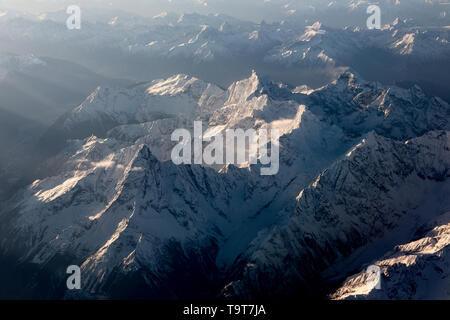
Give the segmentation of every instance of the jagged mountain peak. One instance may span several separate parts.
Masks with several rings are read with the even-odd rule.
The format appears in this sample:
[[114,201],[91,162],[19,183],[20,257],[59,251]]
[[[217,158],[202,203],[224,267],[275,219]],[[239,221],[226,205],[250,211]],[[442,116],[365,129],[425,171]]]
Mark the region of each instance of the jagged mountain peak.
[[379,279],[380,283],[378,288],[367,280],[368,274],[366,269],[357,274],[346,279],[338,289],[330,295],[331,299],[341,300],[346,299],[403,299],[446,299],[450,297],[448,289],[449,277],[448,273],[450,232],[450,212],[444,212],[439,218],[426,222],[413,241],[395,246],[391,251],[375,261],[370,261],[371,265],[379,268]]
[[228,103],[231,104],[240,102],[245,103],[245,101],[249,101],[254,98],[258,98],[262,96],[267,96],[267,98],[275,100],[284,100],[289,99],[292,95],[292,88],[282,83],[273,81],[269,78],[258,73],[257,71],[253,70],[251,75],[249,78],[233,83],[228,90],[229,98]]
[[[353,72],[346,71],[334,82],[316,90],[309,94],[305,103],[312,112],[329,123],[338,125],[353,136],[359,136],[370,131],[375,130],[379,134],[393,138],[403,140],[422,135],[428,131],[432,130],[449,128],[450,105],[440,98],[427,96],[419,86],[415,85],[408,89],[383,85],[377,82],[365,81]],[[305,96],[300,96],[303,101]]]
[[142,123],[179,116],[192,119],[206,117],[222,106],[226,98],[226,93],[218,86],[184,74],[179,74],[168,78],[138,84],[129,88],[107,87],[99,87],[80,105],[64,116],[57,129],[66,137],[77,138],[83,138],[93,134],[104,137],[108,131],[117,126],[121,125]]
[[194,96],[200,97],[206,89],[211,88],[216,91],[220,91],[220,88],[212,84],[203,81],[195,77],[184,74],[177,74],[166,79],[156,80],[152,81],[150,85],[146,90],[146,93],[150,95],[174,95],[182,93],[190,92]]
[[311,25],[306,27],[304,34],[299,37],[298,40],[301,41],[305,42],[309,42],[314,38],[321,35],[325,34],[326,32],[322,25],[322,23],[318,21],[315,22],[315,23]]
[[363,79],[355,70],[348,69],[339,75],[339,77],[328,86],[332,86],[331,85],[339,86],[342,88],[348,88],[359,87],[368,84],[368,82],[364,80]]
[[[441,209],[446,207],[450,204],[448,199],[431,208],[427,204],[429,194],[440,201],[445,198],[448,187],[448,172],[450,165],[449,132],[439,131],[411,140],[407,143],[394,141],[371,132],[343,158],[322,172],[311,185],[301,191],[297,198],[296,208],[291,212],[284,212],[284,218],[279,218],[282,222],[260,233],[249,246],[246,252],[235,263],[234,273],[237,278],[224,289],[224,296],[254,298],[262,295],[271,297],[280,294],[301,296],[318,293],[311,290],[310,279],[321,277],[323,272],[330,267],[339,274],[345,274],[345,270],[350,269],[357,259],[364,259],[364,253],[376,254],[377,250],[360,251],[362,257],[347,257],[358,248],[363,248],[371,243],[376,244],[396,235],[407,238],[415,233],[415,224],[405,227],[403,219],[411,221],[424,221],[441,213]],[[423,148],[420,144],[430,142],[431,148]],[[323,273],[325,278],[331,274]],[[257,279],[265,279],[264,283]],[[439,144],[440,148],[432,147]]]

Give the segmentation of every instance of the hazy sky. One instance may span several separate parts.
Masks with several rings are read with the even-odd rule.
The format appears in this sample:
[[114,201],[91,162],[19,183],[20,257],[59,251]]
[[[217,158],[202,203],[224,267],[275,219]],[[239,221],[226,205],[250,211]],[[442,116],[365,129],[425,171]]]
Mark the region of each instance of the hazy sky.
[[196,12],[204,14],[211,13],[221,13],[230,15],[238,18],[259,21],[263,19],[277,19],[288,14],[288,12],[292,6],[306,0],[199,0],[77,0],[0,0],[0,8],[7,8],[36,13],[47,11],[53,11],[65,9],[69,5],[79,5],[83,7],[111,8],[124,10],[148,16],[152,16],[164,11],[180,13],[185,12]]
[[[304,13],[308,14],[315,13],[317,8],[328,8],[329,3],[333,3],[333,8],[342,7],[349,9],[350,0],[227,0],[0,0],[0,10],[13,9],[35,13],[39,13],[66,9],[70,5],[78,5],[82,8],[102,8],[119,9],[145,16],[154,16],[162,12],[187,13],[197,12],[201,14],[218,13],[230,15],[240,19],[258,22],[262,20],[271,21],[280,21],[293,14],[299,18]],[[364,7],[374,2],[379,3],[385,11],[383,11],[384,16],[389,16],[390,13],[397,14],[395,8],[403,10],[411,16],[418,18],[424,15],[424,4],[431,2],[435,3],[436,10],[445,11],[450,6],[446,5],[438,5],[448,0],[402,0],[398,2],[394,0],[354,0],[365,15]],[[337,25],[346,23],[347,16],[340,18],[336,15],[326,17],[328,25],[333,25],[334,19],[341,20]],[[448,16],[435,14],[428,17],[433,21]],[[365,16],[361,15],[360,20],[357,24],[364,22]],[[450,12],[443,12],[449,16]],[[396,17],[388,17],[392,19]]]

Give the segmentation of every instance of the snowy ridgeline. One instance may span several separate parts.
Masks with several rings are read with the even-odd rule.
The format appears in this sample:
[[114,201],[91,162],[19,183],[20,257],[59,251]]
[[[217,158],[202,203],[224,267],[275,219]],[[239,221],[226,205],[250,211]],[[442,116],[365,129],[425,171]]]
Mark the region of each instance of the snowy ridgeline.
[[[100,17],[95,10],[86,9],[83,15],[83,27],[76,32],[68,32],[65,27],[66,13],[62,12],[44,14],[37,17],[11,13],[0,16],[0,35],[19,43],[23,41],[67,45],[68,41],[74,47],[92,47],[98,50],[114,50],[118,49],[127,54],[141,54],[148,58],[189,58],[196,62],[207,62],[226,57],[259,56],[262,51],[263,60],[289,66],[300,64],[307,66],[333,66],[358,51],[380,49],[401,56],[414,56],[423,60],[432,58],[446,59],[450,50],[449,41],[449,28],[442,22],[443,27],[428,27],[402,15],[389,21],[384,21],[381,30],[371,30],[353,25],[350,20],[345,27],[336,28],[328,27],[329,16],[314,16],[306,20],[293,17],[277,22],[259,24],[240,20],[224,15],[211,15],[189,14],[177,15],[168,13],[149,18],[143,18],[122,12],[118,13],[104,11]],[[431,25],[435,26],[436,19]],[[365,9],[361,14],[365,16]]]
[[[350,271],[372,262],[399,244],[408,243],[430,217],[438,219],[430,234],[420,235],[424,242],[436,233],[444,232],[445,214],[448,210],[449,141],[450,106],[440,98],[426,96],[420,88],[402,89],[365,81],[347,71],[336,81],[316,90],[292,87],[263,78],[254,73],[249,78],[234,83],[226,90],[193,77],[179,75],[126,89],[100,87],[52,129],[54,135],[69,139],[64,150],[43,165],[48,177],[36,181],[14,197],[1,214],[0,242],[3,255],[55,272],[56,282],[64,282],[63,261],[80,265],[84,276],[81,295],[92,297],[128,297],[134,295],[153,298],[177,298],[213,295],[229,297],[262,297],[317,294],[329,279],[342,279]],[[237,168],[231,165],[211,168],[198,165],[174,165],[170,160],[170,152],[174,144],[169,135],[177,128],[192,130],[193,120],[202,120],[209,132],[220,132],[227,129],[272,127],[280,130],[280,171],[276,176],[262,177],[255,166]],[[385,277],[398,273],[415,281],[414,261],[405,257],[409,264],[389,264],[396,272],[384,272]],[[417,260],[425,264],[435,260],[422,257],[425,251],[438,255],[441,249],[430,249],[424,244],[416,249]],[[332,297],[343,298],[349,292],[361,293],[357,281],[353,280]],[[388,298],[404,297],[385,286]],[[447,237],[441,236],[439,248],[444,248]]]

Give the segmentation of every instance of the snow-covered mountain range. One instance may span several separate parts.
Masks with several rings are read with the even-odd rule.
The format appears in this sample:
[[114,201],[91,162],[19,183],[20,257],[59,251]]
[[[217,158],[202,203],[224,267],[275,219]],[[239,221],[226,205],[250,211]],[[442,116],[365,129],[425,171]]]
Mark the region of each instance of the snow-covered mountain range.
[[411,18],[400,17],[384,22],[381,30],[369,30],[365,27],[349,24],[341,28],[328,27],[326,21],[285,20],[271,23],[253,23],[218,14],[212,15],[187,14],[177,15],[170,13],[164,13],[151,18],[145,18],[125,13],[103,11],[100,18],[96,10],[86,10],[83,27],[75,33],[65,28],[66,12],[61,12],[42,15],[38,17],[20,16],[0,20],[2,37],[18,40],[26,39],[37,42],[56,44],[70,40],[71,46],[94,46],[99,48],[120,49],[125,53],[144,54],[150,57],[189,57],[198,62],[211,60],[222,57],[236,57],[246,55],[256,55],[262,52],[268,61],[281,60],[284,64],[304,63],[313,58],[316,63],[325,60],[335,60],[356,50],[377,48],[389,50],[398,55],[415,55],[423,58],[430,54],[442,57],[448,56],[449,26],[424,27]]
[[[225,296],[237,296],[249,298],[291,296],[301,296],[307,294],[319,294],[330,276],[342,275],[351,270],[352,264],[367,263],[378,254],[377,249],[388,248],[411,238],[415,232],[435,218],[447,213],[450,204],[448,200],[449,136],[447,131],[438,131],[404,142],[397,142],[371,133],[342,159],[321,173],[313,183],[298,194],[296,209],[286,212],[275,227],[261,232],[248,248],[248,253],[241,256],[232,272],[236,279],[227,285],[224,292]],[[383,289],[389,292],[385,297],[401,299],[406,297],[401,292],[395,294],[394,284]],[[338,293],[345,292],[355,284],[352,278]],[[448,237],[443,236],[441,248],[448,245]],[[400,280],[390,278],[392,272],[387,272],[387,282]],[[419,294],[438,294],[442,292],[423,291]],[[414,281],[415,275],[408,274],[409,281]],[[360,277],[359,286],[367,284]]]
[[[329,297],[336,299],[421,299],[425,300],[442,299],[448,300],[450,283],[448,270],[449,262],[448,253],[449,247],[448,212],[443,214],[436,220],[427,221],[422,230],[414,237],[412,242],[399,245],[376,261],[372,263],[381,268],[381,291],[367,285],[367,273],[363,272],[349,278],[338,290]],[[448,197],[448,190],[443,199]]]
[[[384,9],[381,30],[368,30],[366,26],[366,1],[350,2],[310,3],[299,17],[296,13],[276,21],[252,22],[241,20],[222,14],[178,14],[166,12],[150,17],[144,17],[117,10],[104,10],[83,8],[83,24],[80,30],[68,30],[65,24],[68,14],[64,11],[35,15],[6,12],[0,19],[0,38],[4,44],[2,51],[19,52],[32,52],[37,56],[43,56],[77,62],[97,73],[116,78],[129,78],[140,82],[168,77],[174,74],[185,73],[225,87],[246,76],[254,69],[260,73],[293,85],[307,85],[317,88],[335,79],[348,66],[368,79],[406,87],[418,83],[428,94],[440,96],[450,102],[448,67],[450,21],[446,17],[434,19],[426,14],[408,14],[409,4],[387,1],[383,4],[391,9],[402,7],[394,17]],[[336,24],[333,17],[342,15],[342,10],[358,17],[357,21],[352,19]],[[433,7],[433,14],[440,14],[434,10],[444,6],[432,2],[411,4],[411,8]],[[295,4],[286,4],[286,11],[295,10]],[[434,23],[423,23],[417,16],[423,17]]]
[[318,21],[311,25],[306,27],[304,33],[299,37],[290,42],[276,48],[267,55],[266,60],[271,61],[277,61],[289,65],[294,65],[299,63],[310,64],[327,64],[333,66],[337,63],[343,64],[342,59],[348,58],[349,54],[363,50],[371,50],[382,49],[395,55],[412,56],[422,61],[432,58],[443,60],[448,56],[449,44],[449,27],[425,28],[417,26],[414,21],[396,18],[392,23],[384,25],[381,30],[374,31],[358,27],[352,28],[346,28],[342,30],[325,27]]
[[[18,270],[29,269],[31,287],[44,288],[49,296],[64,296],[65,268],[70,264],[81,265],[83,275],[81,297],[139,298],[235,297],[244,298],[324,294],[350,273],[375,260],[396,246],[415,240],[414,235],[433,219],[441,221],[430,227],[443,231],[448,204],[450,105],[442,99],[428,96],[417,86],[406,89],[365,81],[355,73],[345,72],[335,81],[321,88],[305,90],[270,80],[254,72],[250,77],[234,83],[226,90],[191,76],[179,75],[126,88],[99,87],[81,104],[63,117],[48,133],[67,139],[62,150],[41,165],[41,179],[35,181],[10,200],[0,214],[0,249],[4,258],[15,262]],[[194,120],[204,120],[207,132],[214,133],[233,128],[256,128],[268,127],[280,129],[280,172],[274,176],[260,176],[256,166],[227,166],[213,168],[197,165],[175,165],[170,160],[170,135],[176,127],[191,130]],[[400,276],[413,278],[407,269],[402,269]],[[444,249],[447,237],[441,236],[439,247]],[[354,281],[343,286],[356,291]],[[392,298],[399,297],[390,290],[387,295]],[[344,297],[343,291],[337,291],[336,297]],[[38,270],[47,270],[44,278]],[[431,235],[419,235],[427,240]]]

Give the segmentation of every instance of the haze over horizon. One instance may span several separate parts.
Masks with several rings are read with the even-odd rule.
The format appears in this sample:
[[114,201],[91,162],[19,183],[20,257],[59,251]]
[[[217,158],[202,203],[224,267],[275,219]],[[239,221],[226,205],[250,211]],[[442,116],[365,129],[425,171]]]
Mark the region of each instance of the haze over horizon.
[[[369,0],[154,0],[79,0],[0,0],[0,299],[54,299],[243,300],[318,299],[450,299],[450,48],[449,5],[433,0],[379,0],[374,7]],[[65,10],[70,4],[82,7],[69,15]]]
[[119,0],[82,0],[78,1],[68,0],[1,0],[0,7],[14,9],[35,14],[50,11],[66,10],[67,6],[75,4],[85,8],[119,9],[144,16],[152,17],[164,11],[177,13],[194,12],[202,14],[226,14],[237,18],[259,22],[265,19],[275,20],[290,15],[289,3],[292,7],[292,1],[278,0],[249,0],[245,1],[229,0],[153,0],[150,1],[140,0],[121,1]]

